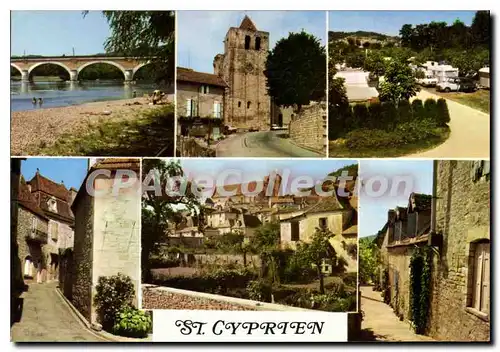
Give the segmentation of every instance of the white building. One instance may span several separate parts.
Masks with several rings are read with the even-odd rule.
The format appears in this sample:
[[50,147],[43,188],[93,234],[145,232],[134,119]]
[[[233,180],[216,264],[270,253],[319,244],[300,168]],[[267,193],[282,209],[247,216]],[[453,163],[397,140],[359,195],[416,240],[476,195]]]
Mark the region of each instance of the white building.
[[369,77],[369,72],[364,71],[357,69],[346,69],[337,73],[335,77],[339,77],[344,78],[345,82],[346,91],[349,102],[366,101],[378,97],[378,91],[373,87],[369,87],[368,83]]

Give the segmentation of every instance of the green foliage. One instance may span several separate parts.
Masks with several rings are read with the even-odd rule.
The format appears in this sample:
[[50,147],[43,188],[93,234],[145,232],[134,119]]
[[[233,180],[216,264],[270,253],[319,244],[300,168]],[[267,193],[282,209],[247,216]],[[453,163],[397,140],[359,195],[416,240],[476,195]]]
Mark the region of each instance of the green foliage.
[[207,272],[198,273],[192,276],[187,277],[183,276],[159,275],[151,281],[152,283],[158,285],[208,293],[221,294],[226,294],[232,290],[237,289],[245,289],[250,281],[257,279],[257,274],[254,272],[246,268],[240,268],[228,269],[223,267],[219,267]]
[[437,100],[437,114],[440,127],[441,126],[447,126],[447,125],[450,121],[450,116],[446,100],[442,98],[441,98]]
[[254,252],[259,254],[264,252],[268,252],[272,251],[276,249],[279,243],[280,239],[280,226],[279,222],[270,222],[263,224],[255,230],[254,235],[250,241],[250,246]]
[[391,290],[389,278],[389,272],[388,268],[385,268],[383,272],[382,285],[381,283],[382,292],[382,296],[384,303],[389,304],[390,304],[391,300]]
[[101,63],[90,65],[86,67],[81,71],[79,72],[78,77],[79,80],[89,80],[104,79],[123,80],[124,76],[123,72],[115,66],[109,64]]
[[386,72],[384,78],[386,79],[380,85],[380,100],[393,102],[394,104],[398,105],[401,100],[407,100],[416,95],[420,88],[418,87],[417,82],[412,69],[409,66],[405,60],[392,59],[387,66]]
[[430,291],[432,264],[432,248],[428,246],[420,247],[415,249],[410,260],[410,308],[412,324],[416,334],[425,334],[426,330],[430,307]]
[[[141,245],[142,249],[141,258],[142,278],[143,282],[148,282],[152,279],[150,269],[150,259],[152,255],[158,254],[160,243],[165,242],[169,222],[175,223],[179,221],[178,212],[176,207],[182,206],[193,214],[197,214],[200,226],[204,223],[203,212],[203,207],[198,197],[190,190],[199,188],[186,181],[187,182],[180,182],[175,185],[180,191],[184,183],[186,191],[182,194],[177,195],[173,194],[167,197],[157,197],[153,188],[146,192],[142,198],[142,228]],[[165,191],[168,179],[175,176],[180,178],[184,177],[184,173],[178,161],[171,160],[167,162],[160,159],[149,159],[142,162],[143,179],[149,176],[149,182],[145,182],[145,186],[151,186],[156,185],[160,187],[163,194]],[[170,186],[170,191],[172,191],[174,186]]]
[[363,66],[364,70],[374,74],[377,77],[383,76],[385,74],[386,68],[386,61],[384,60],[384,56],[380,53],[381,52],[377,50],[375,51],[371,51],[367,56],[364,62]]
[[328,293],[326,294],[312,295],[311,299],[314,303],[318,305],[317,309],[333,312],[341,312],[356,311],[356,302],[357,300],[356,295],[348,295],[336,293]]
[[111,36],[105,41],[105,48],[107,52],[121,53],[126,56],[136,58],[150,63],[149,71],[155,73],[155,81],[167,84],[171,84],[174,80],[175,64],[175,11],[102,11],[110,26]]
[[340,106],[344,106],[348,104],[348,100],[345,85],[345,79],[341,77],[337,77],[329,79],[329,104],[336,107]]
[[345,62],[348,67],[357,68],[362,68],[364,64],[365,60],[365,54],[361,51],[356,51],[348,54],[345,58]]
[[151,330],[152,324],[151,316],[146,312],[142,311],[131,306],[127,306],[120,310],[117,314],[113,327],[112,332],[117,335],[129,337],[140,338],[147,337],[149,331]]
[[240,253],[244,252],[244,234],[229,232],[217,238],[216,244],[216,248],[220,250],[221,252],[226,253]]
[[288,37],[280,39],[269,53],[267,58],[265,74],[267,78],[267,83],[268,93],[274,100],[275,104],[287,107],[297,105],[299,110],[303,105],[307,105],[312,101],[320,101],[325,98],[326,90],[326,56],[325,47],[321,45],[319,40],[312,35],[303,31],[299,33],[290,33]]
[[321,271],[321,267],[322,261],[327,259],[336,262],[337,258],[335,251],[328,241],[335,235],[329,231],[317,228],[313,235],[311,237],[310,241],[306,243],[300,243],[297,247],[297,256],[301,258],[304,262],[316,267],[318,277],[320,284],[319,290],[321,294],[324,294],[324,279],[323,274]]
[[379,249],[373,241],[369,239],[363,238],[359,238],[359,265],[358,272],[360,284],[369,284],[378,281],[377,274],[377,270],[380,263],[380,256]]
[[254,280],[249,282],[246,289],[251,300],[270,302],[271,300],[272,289],[272,285],[268,282],[263,280]]
[[114,325],[117,314],[127,306],[131,305],[134,294],[134,286],[131,278],[118,272],[117,275],[106,277],[102,276],[98,278],[98,283],[96,286],[96,294],[94,298],[94,302],[96,306],[100,321],[104,329],[109,331]]

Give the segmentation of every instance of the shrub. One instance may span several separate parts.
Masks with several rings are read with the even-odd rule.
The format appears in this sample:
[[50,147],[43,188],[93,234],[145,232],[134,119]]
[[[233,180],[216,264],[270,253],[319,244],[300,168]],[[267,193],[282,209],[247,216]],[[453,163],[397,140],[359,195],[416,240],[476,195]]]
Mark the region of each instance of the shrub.
[[383,126],[383,111],[382,104],[378,102],[370,104],[368,109],[370,117],[369,115],[368,121],[366,127],[371,128],[378,128],[382,126]]
[[411,105],[412,107],[413,116],[413,120],[421,120],[425,118],[425,115],[424,108],[422,100],[418,99],[414,99],[416,100],[413,100]]
[[400,123],[404,123],[413,121],[413,114],[411,106],[408,100],[403,100],[399,102],[398,108],[398,112],[399,116],[398,121]]
[[255,280],[249,282],[246,289],[249,297],[252,300],[262,301],[269,302],[271,301],[272,288],[271,284],[262,280]]
[[134,294],[134,286],[130,277],[119,273],[117,275],[106,277],[102,276],[98,278],[98,283],[96,287],[96,294],[94,300],[97,307],[97,311],[102,325],[105,330],[111,329],[114,325],[117,314],[127,306],[131,305]]
[[118,312],[116,316],[114,325],[112,330],[114,334],[124,336],[131,337],[142,338],[147,336],[152,327],[152,321],[150,315],[131,306],[127,306]]
[[437,125],[439,124],[438,117],[438,113],[437,104],[435,99],[430,98],[425,101],[424,106],[425,115],[425,119],[429,120],[433,122]]
[[383,125],[380,127],[382,127],[386,130],[390,130],[394,128],[397,124],[398,122],[398,111],[394,103],[389,101],[390,102],[386,102],[382,103],[382,117],[381,121]]
[[356,311],[356,302],[357,300],[356,295],[351,295],[344,297],[340,297],[334,294],[330,294],[317,295],[313,295],[311,298],[315,305],[318,304],[317,309],[334,312],[341,312]]
[[441,98],[437,100],[437,106],[438,122],[439,126],[445,127],[450,121],[450,116],[446,100],[442,98]]
[[163,256],[154,256],[149,259],[151,269],[152,268],[164,268],[177,267],[181,265],[181,260],[176,258],[170,258]]
[[354,122],[353,127],[360,126],[364,126],[370,123],[370,115],[367,107],[366,104],[355,104],[353,108],[353,115]]

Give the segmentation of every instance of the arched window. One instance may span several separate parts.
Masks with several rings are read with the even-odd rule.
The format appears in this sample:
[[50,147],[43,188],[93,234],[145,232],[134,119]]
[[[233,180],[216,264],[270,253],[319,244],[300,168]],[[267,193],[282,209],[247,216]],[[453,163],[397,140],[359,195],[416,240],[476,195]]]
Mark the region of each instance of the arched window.
[[241,101],[238,101],[238,106],[240,109],[241,105]]
[[248,110],[251,106],[251,102],[249,100],[247,103],[247,108]]
[[259,37],[257,37],[255,43],[255,50],[260,50],[261,44],[261,38]]
[[245,50],[251,49],[250,48],[250,36],[246,35],[245,38]]

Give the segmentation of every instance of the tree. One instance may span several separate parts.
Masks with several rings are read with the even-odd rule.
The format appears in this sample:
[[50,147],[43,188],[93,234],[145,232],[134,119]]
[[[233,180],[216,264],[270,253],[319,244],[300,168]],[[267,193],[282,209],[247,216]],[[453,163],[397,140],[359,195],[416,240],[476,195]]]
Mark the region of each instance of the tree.
[[410,24],[404,24],[401,29],[399,33],[401,37],[401,45],[405,47],[410,47],[411,45],[411,40],[413,33],[413,26]]
[[407,100],[416,95],[420,88],[419,88],[413,71],[405,61],[394,59],[388,64],[385,75],[385,80],[380,85],[380,100],[393,102],[397,106],[402,99]]
[[[143,282],[150,282],[151,277],[150,264],[150,256],[158,253],[158,244],[164,242],[166,238],[169,223],[177,221],[178,207],[182,206],[193,213],[197,214],[199,218],[199,224],[203,224],[203,208],[197,196],[189,191],[192,186],[188,183],[186,187],[187,191],[179,195],[171,195],[165,194],[165,189],[169,183],[169,179],[173,177],[183,177],[184,174],[179,162],[173,161],[166,162],[160,159],[144,159],[142,166],[144,179],[149,175],[153,175],[150,182],[146,182],[145,186],[150,186],[156,184],[161,186],[162,194],[158,195],[152,190],[143,192],[142,203],[141,245],[142,247],[141,258],[142,278]],[[181,186],[177,181],[174,187]],[[173,188],[171,184],[169,189]]]
[[326,56],[325,47],[321,45],[318,39],[312,35],[303,31],[299,33],[290,33],[288,37],[280,39],[267,57],[265,74],[267,78],[267,87],[269,95],[272,97],[277,105],[288,107],[296,104],[299,111],[303,105],[307,105],[312,101],[320,101],[325,98],[326,90]]
[[377,77],[383,76],[385,73],[386,65],[386,61],[379,51],[371,51],[366,57],[366,58],[363,65],[364,70],[374,74]]
[[377,271],[379,264],[379,250],[373,240],[369,238],[359,238],[359,270],[358,274],[360,283],[363,284],[376,283],[374,282],[378,281],[377,275]]
[[330,260],[335,263],[337,258],[335,251],[329,242],[329,239],[335,235],[329,231],[317,228],[315,232],[312,236],[310,242],[304,243],[300,243],[297,247],[297,256],[303,259],[304,262],[315,267],[320,286],[319,288],[320,294],[325,294],[324,285],[324,276],[322,270],[322,265],[324,260]]
[[347,55],[345,59],[346,65],[349,67],[355,68],[359,68],[363,67],[365,59],[365,54],[361,51],[358,50]]
[[152,66],[151,71],[155,72],[155,80],[162,83],[169,84],[173,83],[175,74],[175,11],[102,11],[109,24],[111,31],[111,36],[105,41],[105,48],[108,53],[119,53],[125,56],[134,58],[147,62]]
[[473,19],[472,24],[470,28],[472,36],[476,45],[480,45],[489,46],[491,33],[491,20],[489,11],[477,11]]
[[328,98],[329,105],[336,107],[343,106],[347,105],[349,103],[345,86],[345,79],[341,77],[335,77],[330,80],[329,85],[329,100]]

